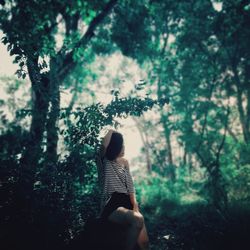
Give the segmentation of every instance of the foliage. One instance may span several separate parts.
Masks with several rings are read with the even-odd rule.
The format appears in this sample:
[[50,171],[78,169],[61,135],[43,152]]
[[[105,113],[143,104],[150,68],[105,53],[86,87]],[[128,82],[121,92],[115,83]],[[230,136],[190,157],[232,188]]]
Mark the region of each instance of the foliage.
[[[149,118],[148,132],[157,124],[161,124],[162,128],[151,140],[150,144],[158,147],[151,149],[152,164],[160,173],[168,175],[172,182],[176,180],[175,171],[176,167],[189,164],[191,168],[195,166],[204,167],[208,173],[207,183],[204,187],[204,192],[213,205],[223,210],[227,208],[227,195],[224,177],[222,171],[224,159],[222,159],[228,148],[233,147],[229,141],[231,136],[235,139],[242,155],[240,161],[247,161],[242,165],[247,164],[249,144],[248,140],[250,107],[249,102],[249,76],[246,70],[249,64],[249,53],[246,47],[250,32],[246,29],[249,18],[249,12],[245,10],[246,1],[221,1],[222,11],[216,9],[213,1],[176,2],[172,1],[154,1],[150,7],[146,5],[146,14],[142,15],[143,24],[151,22],[152,26],[145,28],[147,35],[148,47],[155,49],[151,50],[144,49],[134,54],[132,49],[130,55],[139,61],[143,67],[150,71],[148,82],[153,86],[158,97],[169,97],[171,105],[166,109],[160,111],[159,123]],[[233,154],[227,154],[228,162],[235,161]],[[239,143],[242,134],[244,138],[244,144]],[[241,126],[241,132],[237,133],[237,126]],[[234,21],[236,17],[240,19],[238,23]],[[175,153],[180,149],[183,153]],[[145,57],[142,63],[140,57]],[[243,33],[244,38],[239,39]],[[240,51],[239,57],[236,51]]]
[[[229,194],[238,200],[230,200],[230,205],[228,208],[227,214],[223,214],[212,206],[210,206],[203,193],[201,192],[206,181],[204,174],[198,171],[190,177],[188,169],[177,169],[177,181],[173,184],[160,175],[153,172],[151,176],[143,176],[137,180],[137,196],[143,215],[144,213],[147,228],[150,228],[149,233],[152,245],[152,249],[164,249],[168,248],[175,249],[200,249],[204,250],[213,249],[234,249],[240,244],[247,244],[248,240],[249,220],[249,203],[242,194],[245,194],[243,190],[247,191],[244,187],[240,190],[238,185],[241,180],[232,178],[228,181]],[[245,169],[245,173],[250,171]],[[238,192],[241,192],[240,196]]]
[[[64,139],[68,154],[64,155],[57,163],[53,165],[44,158],[42,158],[37,168],[33,187],[32,196],[33,197],[31,207],[23,207],[22,203],[23,201],[22,193],[17,190],[20,177],[20,164],[19,160],[26,142],[25,132],[19,127],[14,127],[5,132],[1,137],[1,174],[2,182],[1,191],[4,195],[2,196],[2,201],[5,205],[4,207],[3,218],[9,218],[1,227],[1,231],[6,224],[10,228],[4,240],[7,245],[11,243],[5,240],[11,234],[17,236],[13,230],[18,230],[19,223],[25,223],[29,234],[36,227],[36,232],[33,232],[35,239],[40,232],[46,238],[46,242],[40,242],[41,249],[48,244],[55,246],[61,241],[60,245],[67,241],[81,229],[84,221],[91,216],[97,216],[99,211],[99,193],[96,167],[95,164],[95,157],[99,144],[99,134],[101,129],[106,126],[114,124],[114,118],[118,116],[129,115],[139,115],[149,109],[154,105],[164,105],[167,100],[153,100],[149,98],[140,99],[128,97],[120,99],[116,92],[113,101],[105,107],[100,103],[84,108],[77,108],[69,114],[66,109],[61,111],[61,118],[65,125],[61,132]],[[25,211],[29,213],[30,222],[22,222],[22,216]],[[24,236],[20,244],[26,245]],[[19,138],[17,142],[13,144],[13,140]],[[48,226],[50,230],[45,230]],[[24,176],[28,179],[30,176]]]
[[235,166],[229,164],[229,165],[223,167],[223,173],[226,179],[227,185],[227,191],[229,199],[231,203],[236,203],[238,202],[244,206],[244,204],[248,204],[249,200],[249,188],[250,182],[249,184],[250,174],[250,169],[249,165],[242,166],[239,168],[235,168]]
[[[248,228],[250,140],[250,80],[249,45],[250,41],[249,24],[249,2],[242,0],[212,1],[208,0],[182,1],[134,1],[130,0],[118,1],[30,1],[8,0],[0,2],[0,27],[4,33],[3,42],[19,67],[17,75],[23,78],[29,77],[30,88],[26,88],[26,80],[0,77],[9,96],[8,100],[0,99],[0,107],[11,112],[13,120],[9,120],[4,111],[0,110],[0,172],[1,212],[0,237],[2,244],[9,244],[8,249],[14,249],[20,246],[30,249],[52,249],[62,247],[79,232],[88,217],[97,215],[99,211],[98,182],[95,159],[100,143],[100,131],[107,126],[119,126],[115,118],[137,117],[141,135],[146,139],[142,153],[148,154],[152,168],[148,168],[148,176],[142,176],[136,185],[138,198],[142,211],[149,226],[149,233],[155,249],[209,249],[218,247],[228,236],[232,239],[236,230],[242,229],[242,235],[236,234],[236,240],[244,239]],[[147,73],[147,78],[135,85],[129,96],[123,97],[119,91],[122,81],[118,72],[113,78],[109,77],[110,84],[106,89],[112,89],[113,101],[106,106],[101,103],[88,104],[84,98],[79,101],[81,93],[94,97],[95,93],[88,89],[89,84],[103,85],[101,78],[106,67],[106,58],[119,50],[131,59],[121,63],[125,77],[130,78],[129,68],[131,61]],[[61,108],[60,97],[61,89],[69,89],[73,94],[68,108]],[[16,98],[16,94],[23,86],[33,95],[27,102]],[[146,112],[154,107],[157,114],[147,116]],[[168,235],[168,241],[162,242],[162,234]],[[143,155],[139,160],[141,164],[146,161]],[[145,97],[137,94],[144,89]],[[238,244],[229,240],[236,249]],[[100,57],[105,63],[99,65]],[[58,138],[61,147],[58,151]],[[63,44],[58,44],[59,37]],[[83,105],[76,107],[76,103]]]

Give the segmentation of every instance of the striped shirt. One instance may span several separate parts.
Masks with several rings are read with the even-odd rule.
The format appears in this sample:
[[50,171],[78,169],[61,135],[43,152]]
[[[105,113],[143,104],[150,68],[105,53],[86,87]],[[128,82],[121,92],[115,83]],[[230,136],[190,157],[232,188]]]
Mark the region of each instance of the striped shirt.
[[133,181],[128,167],[124,166],[117,162],[108,160],[109,159],[104,158],[102,162],[102,168],[100,171],[102,193],[101,202],[101,210],[106,205],[111,197],[112,193],[115,192],[130,194],[135,192]]

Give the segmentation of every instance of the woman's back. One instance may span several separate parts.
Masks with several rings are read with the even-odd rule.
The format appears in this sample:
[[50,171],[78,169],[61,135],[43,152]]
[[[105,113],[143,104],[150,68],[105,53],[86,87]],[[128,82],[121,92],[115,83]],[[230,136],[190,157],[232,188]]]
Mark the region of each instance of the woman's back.
[[132,178],[128,167],[123,164],[116,161],[111,161],[104,157],[103,161],[102,178],[103,178],[102,185],[102,202],[104,206],[109,200],[113,192],[114,193],[115,192],[128,194],[130,193],[134,193],[134,187]]

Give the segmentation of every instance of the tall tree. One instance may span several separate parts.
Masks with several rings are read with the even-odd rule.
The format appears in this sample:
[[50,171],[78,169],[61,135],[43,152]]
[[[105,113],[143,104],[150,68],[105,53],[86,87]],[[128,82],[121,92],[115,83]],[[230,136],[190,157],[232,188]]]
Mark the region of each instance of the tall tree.
[[237,101],[237,106],[244,139],[245,143],[249,146],[250,136],[250,69],[249,62],[250,54],[248,46],[250,39],[250,32],[248,26],[250,19],[249,1],[242,0],[240,1],[222,1],[223,11],[219,12],[215,19],[214,26],[215,35],[218,40],[220,50],[221,62],[225,62],[222,65],[227,73],[229,82],[228,85],[228,90],[232,96],[235,96]]
[[[184,147],[184,155],[192,154],[200,164],[206,168],[209,176],[212,202],[218,207],[220,202],[226,204],[227,199],[220,170],[220,157],[224,147],[228,131],[232,131],[230,115],[233,108],[232,100],[236,99],[243,136],[246,145],[248,149],[249,125],[249,52],[248,45],[250,36],[247,26],[249,22],[249,7],[248,2],[243,0],[235,1],[221,1],[222,11],[217,7],[213,1],[208,0],[204,1],[197,0],[192,2],[180,1],[153,1],[145,5],[138,14],[141,18],[141,26],[145,33],[132,33],[128,36],[120,34],[114,38],[120,43],[123,53],[136,59],[144,66],[145,60],[153,65],[149,68],[153,73],[150,81],[157,85],[157,94],[162,97],[167,95],[171,101],[170,110],[161,112],[161,121],[164,128],[169,162],[173,162],[173,154],[171,148],[171,135],[175,134],[174,138]],[[130,31],[134,25],[135,16],[128,16],[127,20],[118,24]],[[118,15],[124,16],[124,11],[119,9]],[[171,36],[174,42],[170,43]],[[121,40],[127,41],[124,45]],[[219,199],[220,195],[224,199]]]
[[[39,158],[45,127],[47,127],[47,157],[49,161],[55,161],[57,154],[57,123],[60,106],[60,99],[59,88],[65,79],[79,63],[96,29],[100,26],[104,19],[111,11],[117,1],[111,0],[112,1],[99,3],[91,1],[73,1],[70,5],[65,1],[44,1],[40,2],[34,1],[6,1],[4,6],[1,10],[1,28],[5,35],[3,39],[3,43],[8,44],[8,49],[11,55],[16,55],[15,62],[19,63],[20,69],[17,73],[24,77],[28,74],[31,81],[33,106],[32,111],[32,119],[30,129],[30,141],[27,145],[26,153],[23,157],[23,161],[29,165],[35,166]],[[60,49],[56,49],[56,38],[58,26],[63,24],[65,26],[63,39],[64,43]],[[86,31],[82,34],[78,24],[84,23],[87,27]],[[45,59],[48,56],[49,61]]]

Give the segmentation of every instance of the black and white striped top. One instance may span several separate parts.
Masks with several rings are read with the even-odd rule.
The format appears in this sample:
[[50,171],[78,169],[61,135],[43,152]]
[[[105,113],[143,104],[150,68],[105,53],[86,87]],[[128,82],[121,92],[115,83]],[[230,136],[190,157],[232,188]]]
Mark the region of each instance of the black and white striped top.
[[133,181],[128,167],[124,166],[117,162],[108,160],[109,159],[104,158],[102,161],[102,168],[100,171],[102,193],[102,195],[101,199],[102,199],[101,209],[105,206],[111,197],[111,196],[113,192],[125,193],[127,194],[136,192],[135,191]]

